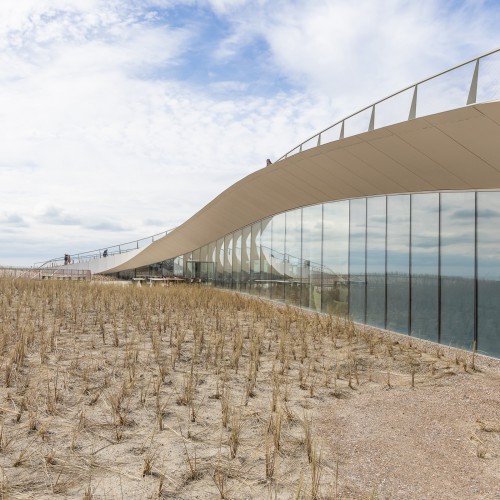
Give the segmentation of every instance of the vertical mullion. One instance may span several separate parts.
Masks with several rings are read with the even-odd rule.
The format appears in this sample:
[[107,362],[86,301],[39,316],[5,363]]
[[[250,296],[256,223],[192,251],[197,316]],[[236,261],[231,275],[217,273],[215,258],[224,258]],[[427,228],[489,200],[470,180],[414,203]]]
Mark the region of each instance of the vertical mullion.
[[413,195],[410,194],[409,211],[409,251],[408,274],[408,298],[409,296],[408,305],[408,333],[411,337],[412,331],[412,235],[412,209]]

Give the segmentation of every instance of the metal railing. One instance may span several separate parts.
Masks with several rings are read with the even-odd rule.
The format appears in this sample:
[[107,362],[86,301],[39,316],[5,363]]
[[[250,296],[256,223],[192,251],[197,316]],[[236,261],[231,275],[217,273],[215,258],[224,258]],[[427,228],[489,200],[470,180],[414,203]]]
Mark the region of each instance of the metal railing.
[[[443,109],[443,104],[448,99],[450,104],[464,88],[463,82],[456,82],[450,89],[450,85],[446,86],[447,95],[438,95],[436,100],[440,101],[437,112],[461,106],[475,104],[478,98],[479,69],[481,60],[496,63],[500,69],[500,58],[495,62],[491,56],[500,52],[499,48],[472,59],[413,84],[369,105],[338,121],[307,139],[289,151],[277,160],[278,162],[307,149],[338,140],[344,139],[347,135],[346,125],[358,118],[370,119],[364,128],[348,135],[354,135],[361,132],[371,131],[382,126],[398,123],[397,119],[376,127],[376,113],[377,107],[402,96],[407,92],[409,104],[407,121],[423,115],[418,114],[418,104],[419,87],[422,93],[422,86],[427,83],[436,83],[440,78],[455,72],[469,65],[474,65],[466,100],[459,106],[452,105]],[[500,78],[498,74],[492,77],[491,73],[485,78],[483,92],[487,96],[492,89],[495,93],[489,97],[500,98]],[[325,141],[324,136],[335,128],[339,128],[337,137],[333,137]],[[481,100],[486,101],[491,99],[484,98]],[[432,111],[432,101],[430,107]],[[363,113],[367,116],[362,117]],[[411,94],[411,102],[409,98]]]
[[0,278],[27,279],[45,279],[90,280],[92,276],[90,270],[68,269],[63,267],[49,268],[35,268],[13,267],[0,267]]
[[[128,242],[84,252],[73,254],[69,254],[70,259],[70,263],[74,263],[87,262],[93,260],[118,254],[126,253],[140,248],[144,248],[159,239],[165,236],[174,230],[176,228],[173,228],[166,231],[159,233],[140,239]],[[34,268],[58,267],[64,265],[66,262],[64,255],[44,262],[38,262],[34,264]]]

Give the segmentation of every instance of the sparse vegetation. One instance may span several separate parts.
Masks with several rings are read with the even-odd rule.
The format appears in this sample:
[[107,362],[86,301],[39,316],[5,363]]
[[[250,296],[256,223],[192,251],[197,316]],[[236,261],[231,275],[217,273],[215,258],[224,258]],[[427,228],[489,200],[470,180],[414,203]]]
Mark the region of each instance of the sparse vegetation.
[[[336,400],[358,392],[362,386],[411,390],[449,373],[467,370],[467,355],[457,356],[454,363],[419,351],[409,343],[400,346],[352,324],[348,319],[314,314],[285,306],[279,307],[259,299],[195,286],[147,288],[102,286],[84,282],[42,282],[0,279],[0,381],[0,475],[2,497],[62,495],[77,498],[116,498],[126,491],[129,498],[189,497],[194,490],[208,498],[332,498],[341,498],[343,480],[338,458],[326,457],[319,436],[314,434],[317,413],[334,407]],[[484,460],[491,452],[486,439],[476,436],[477,456]],[[479,433],[499,433],[499,423],[478,421]]]

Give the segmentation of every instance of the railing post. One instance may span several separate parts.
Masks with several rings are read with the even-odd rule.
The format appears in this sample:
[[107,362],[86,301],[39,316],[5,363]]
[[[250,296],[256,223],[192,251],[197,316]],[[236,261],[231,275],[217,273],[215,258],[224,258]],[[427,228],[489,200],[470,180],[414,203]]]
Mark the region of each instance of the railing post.
[[319,133],[318,136],[317,146],[320,146],[321,144],[321,133]]
[[374,130],[375,116],[375,103],[372,107],[372,110],[369,124],[368,131],[372,131]]
[[303,149],[302,148],[303,144],[300,144],[299,151],[299,153],[301,153]]
[[345,120],[342,121],[342,122],[339,138],[339,140],[344,139],[345,127]]
[[469,92],[467,102],[466,104],[468,105],[476,103],[477,95],[478,76],[479,66],[479,57],[476,61],[475,67],[473,75]]
[[418,85],[419,84],[415,85],[409,114],[408,121],[416,118],[417,95],[417,93]]

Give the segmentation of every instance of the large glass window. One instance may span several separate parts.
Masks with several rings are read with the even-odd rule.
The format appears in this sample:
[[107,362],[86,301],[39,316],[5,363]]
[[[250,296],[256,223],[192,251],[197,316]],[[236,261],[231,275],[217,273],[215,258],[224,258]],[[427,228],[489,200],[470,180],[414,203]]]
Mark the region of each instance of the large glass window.
[[272,271],[271,290],[271,297],[273,300],[284,301],[285,288],[284,287],[284,258],[285,246],[286,224],[286,215],[284,212],[273,217],[272,230],[271,273]]
[[365,323],[366,301],[366,205],[367,199],[360,199],[350,200],[349,219],[350,230],[349,235],[349,314],[354,321]]
[[260,295],[269,298],[271,297],[270,288],[272,280],[272,264],[271,260],[272,248],[272,226],[273,222],[272,218],[267,218],[262,221],[261,244],[261,272],[260,291]]
[[232,288],[232,271],[233,249],[233,233],[225,236],[224,241],[224,288]]
[[257,295],[260,293],[261,273],[261,221],[252,224],[251,237],[251,249],[250,253],[251,257],[251,267],[250,271],[251,285],[250,292]]
[[302,269],[301,302],[302,307],[313,309],[317,311],[321,311],[321,269],[322,247],[322,204],[303,208],[302,215]]
[[249,292],[250,283],[251,251],[251,226],[246,226],[242,231],[242,246],[241,269],[240,286],[242,291]]
[[475,193],[442,193],[441,198],[441,334],[440,341],[444,344],[471,349],[474,338],[474,314],[475,294],[474,289],[475,229]]
[[216,265],[216,242],[211,242],[208,246],[207,269],[207,279],[208,283],[213,284],[215,279]]
[[409,286],[410,210],[410,195],[387,196],[387,329],[407,334],[409,330],[409,309],[410,305]]
[[435,193],[411,195],[411,312],[410,333],[417,337],[438,342],[439,302],[439,285],[438,281],[439,269],[439,194]]
[[500,357],[500,262],[499,239],[500,217],[500,193],[496,192],[488,193],[477,193],[477,260],[478,296],[478,322],[477,327],[478,339],[477,348],[480,352],[495,356]]
[[234,232],[233,239],[233,248],[232,271],[232,287],[239,290],[240,288],[241,261],[242,251],[242,231],[241,230]]
[[348,313],[348,277],[349,245],[349,201],[323,204],[323,244],[322,306],[322,311],[331,314],[343,315]]
[[300,306],[300,287],[302,275],[301,241],[302,225],[302,209],[298,209],[286,213],[286,233],[285,266],[285,277],[287,281],[285,288],[285,299],[287,303]]
[[386,227],[386,197],[376,197],[367,199],[367,264],[367,297],[366,322],[371,325],[385,328],[386,310]]
[[216,241],[216,285],[222,287],[224,283],[224,239],[222,238]]

